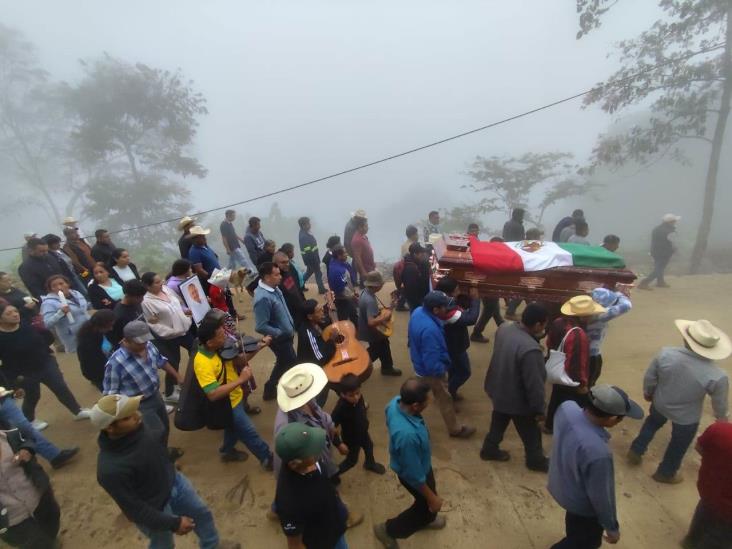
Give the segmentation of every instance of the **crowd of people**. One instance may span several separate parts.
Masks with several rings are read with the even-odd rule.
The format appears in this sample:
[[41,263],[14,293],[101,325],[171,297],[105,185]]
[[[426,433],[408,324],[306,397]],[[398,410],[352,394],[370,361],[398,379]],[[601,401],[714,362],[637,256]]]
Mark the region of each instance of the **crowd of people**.
[[[251,455],[276,478],[276,494],[267,515],[280,523],[289,548],[347,549],[346,530],[363,522],[363,514],[340,499],[340,477],[355,466],[363,449],[365,471],[385,475],[386,467],[375,459],[362,377],[350,373],[333,383],[324,372],[345,338],[330,322],[348,320],[382,377],[402,377],[392,358],[390,340],[396,311],[408,311],[408,345],[412,371],[385,408],[390,468],[414,500],[406,510],[374,527],[375,538],[388,549],[420,530],[446,527],[432,461],[430,434],[422,412],[434,401],[450,437],[467,440],[477,428],[461,421],[455,403],[464,399],[460,391],[471,377],[470,344],[489,342],[482,332],[491,318],[497,326],[484,388],[492,404],[491,422],[478,455],[485,461],[506,462],[512,456],[500,446],[511,422],[523,443],[527,469],[548,475],[548,491],[566,512],[566,535],[553,548],[593,548],[620,540],[609,429],[627,418],[643,419],[643,410],[621,388],[602,383],[602,346],[610,323],[632,309],[628,290],[602,287],[567,300],[556,315],[540,303],[509,299],[503,316],[499,298],[482,296],[450,277],[435,279],[430,261],[432,247],[441,234],[439,211],[430,211],[421,235],[417,226],[407,225],[400,259],[393,267],[395,290],[385,304],[380,297],[386,281],[376,265],[366,211],[354,211],[341,236],[330,236],[322,253],[308,217],[298,219],[299,266],[293,243],[277,244],[264,236],[261,219],[252,216],[242,237],[236,226],[236,211],[227,210],[219,228],[228,263],[224,266],[206,238],[212,232],[187,215],[178,222],[180,255],[167,273],[139,272],[128,250],[115,246],[107,229],[97,229],[91,246],[73,218],[64,219],[63,236],[27,234],[19,274],[24,290],[6,272],[0,275],[0,539],[14,547],[54,548],[59,530],[61,510],[37,454],[57,470],[76,457],[79,447],[59,449],[41,433],[50,423],[35,417],[43,383],[77,420],[89,420],[99,432],[98,482],[155,548],[173,547],[173,536],[194,532],[203,548],[236,548],[240,542],[220,539],[213,514],[175,464],[186,449],[169,446],[170,413],[176,410],[175,424],[224,429],[218,455],[223,462],[244,462]],[[675,320],[683,345],[663,348],[652,361],[643,379],[643,393],[651,408],[625,457],[632,466],[640,464],[652,438],[669,420],[673,428],[668,447],[652,479],[672,485],[684,481],[678,471],[698,431],[705,397],[709,394],[717,421],[697,440],[702,462],[699,478],[700,501],[684,544],[690,548],[729,547],[732,539],[732,428],[728,422],[728,376],[716,363],[732,354],[728,336],[707,320]],[[271,446],[249,418],[263,410],[247,401],[257,385],[249,360],[268,348],[275,362],[262,389],[262,401],[277,401]],[[651,252],[656,266],[639,288],[666,287],[663,273],[675,248],[669,239],[679,218],[669,213],[653,231]],[[83,409],[64,380],[54,352],[76,353],[82,374],[101,394],[95,406]],[[556,225],[551,240],[590,246],[588,224],[581,209]],[[525,210],[516,208],[494,241],[544,240],[543,230],[524,227]],[[250,294],[257,337],[242,337],[234,296]],[[601,246],[615,253],[621,239],[607,234]],[[550,456],[544,451],[542,433],[554,437]],[[311,276],[320,299],[306,298]],[[209,304],[200,319],[192,300]],[[466,232],[479,238],[480,226],[471,223]],[[330,392],[338,397],[330,413],[326,409]],[[180,368],[186,351],[190,368]]]

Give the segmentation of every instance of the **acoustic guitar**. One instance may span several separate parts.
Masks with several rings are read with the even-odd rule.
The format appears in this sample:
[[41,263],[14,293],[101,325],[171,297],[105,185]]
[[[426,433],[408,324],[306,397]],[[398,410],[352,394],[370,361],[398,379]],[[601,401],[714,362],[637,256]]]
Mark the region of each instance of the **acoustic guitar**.
[[[377,326],[376,329],[379,332],[385,337],[390,337],[393,333],[394,320],[392,315],[392,317]],[[390,293],[391,302],[388,307],[383,304],[379,298],[375,295],[376,299],[381,307],[379,313],[386,309],[393,311],[395,307],[398,300],[398,292],[395,290]]]
[[329,313],[332,323],[323,330],[323,338],[329,340],[335,332],[335,341],[336,350],[333,357],[323,368],[330,382],[336,384],[340,382],[343,376],[350,373],[356,375],[363,382],[369,378],[372,372],[372,364],[366,349],[356,336],[356,328],[350,320],[338,320],[332,292],[327,292],[326,297]]

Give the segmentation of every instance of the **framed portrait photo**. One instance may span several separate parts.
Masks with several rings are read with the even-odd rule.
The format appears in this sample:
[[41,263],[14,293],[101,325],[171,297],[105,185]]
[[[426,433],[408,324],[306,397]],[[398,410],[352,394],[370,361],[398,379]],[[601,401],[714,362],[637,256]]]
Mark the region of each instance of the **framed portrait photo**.
[[206,314],[211,308],[208,302],[207,296],[203,289],[199,277],[194,275],[178,285],[187,307],[191,310],[193,319],[198,326]]

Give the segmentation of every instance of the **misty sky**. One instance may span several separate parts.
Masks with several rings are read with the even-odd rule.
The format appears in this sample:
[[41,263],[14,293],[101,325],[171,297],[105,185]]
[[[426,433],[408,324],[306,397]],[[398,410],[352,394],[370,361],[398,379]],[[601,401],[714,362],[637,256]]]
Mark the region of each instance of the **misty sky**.
[[[77,59],[97,57],[104,51],[123,59],[163,68],[180,67],[207,99],[210,114],[202,120],[195,151],[209,172],[206,182],[190,181],[197,209],[205,209],[318,177],[494,121],[586,89],[607,76],[617,65],[616,59],[606,57],[615,41],[636,35],[660,15],[654,2],[622,2],[611,11],[602,28],[579,41],[574,38],[578,28],[575,1],[329,1],[247,2],[151,1],[101,2],[97,0],[26,2],[0,0],[1,22],[22,31],[38,48],[42,63],[56,78],[75,81],[80,75]],[[424,217],[427,210],[459,205],[474,196],[458,187],[469,180],[462,174],[475,155],[508,155],[556,150],[572,151],[581,162],[613,119],[596,108],[581,111],[579,101],[427,151],[277,198],[285,215],[311,215],[320,233],[340,232],[351,210],[365,207],[371,220],[372,236],[378,256],[391,257],[393,242],[402,240],[403,226]],[[269,200],[241,207],[239,211],[267,215]],[[25,226],[3,236],[1,245],[17,245]],[[565,204],[546,220],[549,227],[574,204]]]

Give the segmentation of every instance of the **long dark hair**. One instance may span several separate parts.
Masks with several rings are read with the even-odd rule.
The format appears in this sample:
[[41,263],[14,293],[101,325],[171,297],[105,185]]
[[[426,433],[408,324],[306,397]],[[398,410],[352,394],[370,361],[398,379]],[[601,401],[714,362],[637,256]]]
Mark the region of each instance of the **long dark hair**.
[[115,315],[113,311],[109,309],[101,309],[93,314],[91,318],[82,325],[77,333],[77,340],[80,341],[84,338],[91,336],[93,334],[101,333],[101,329],[106,326],[107,326],[115,320]]

